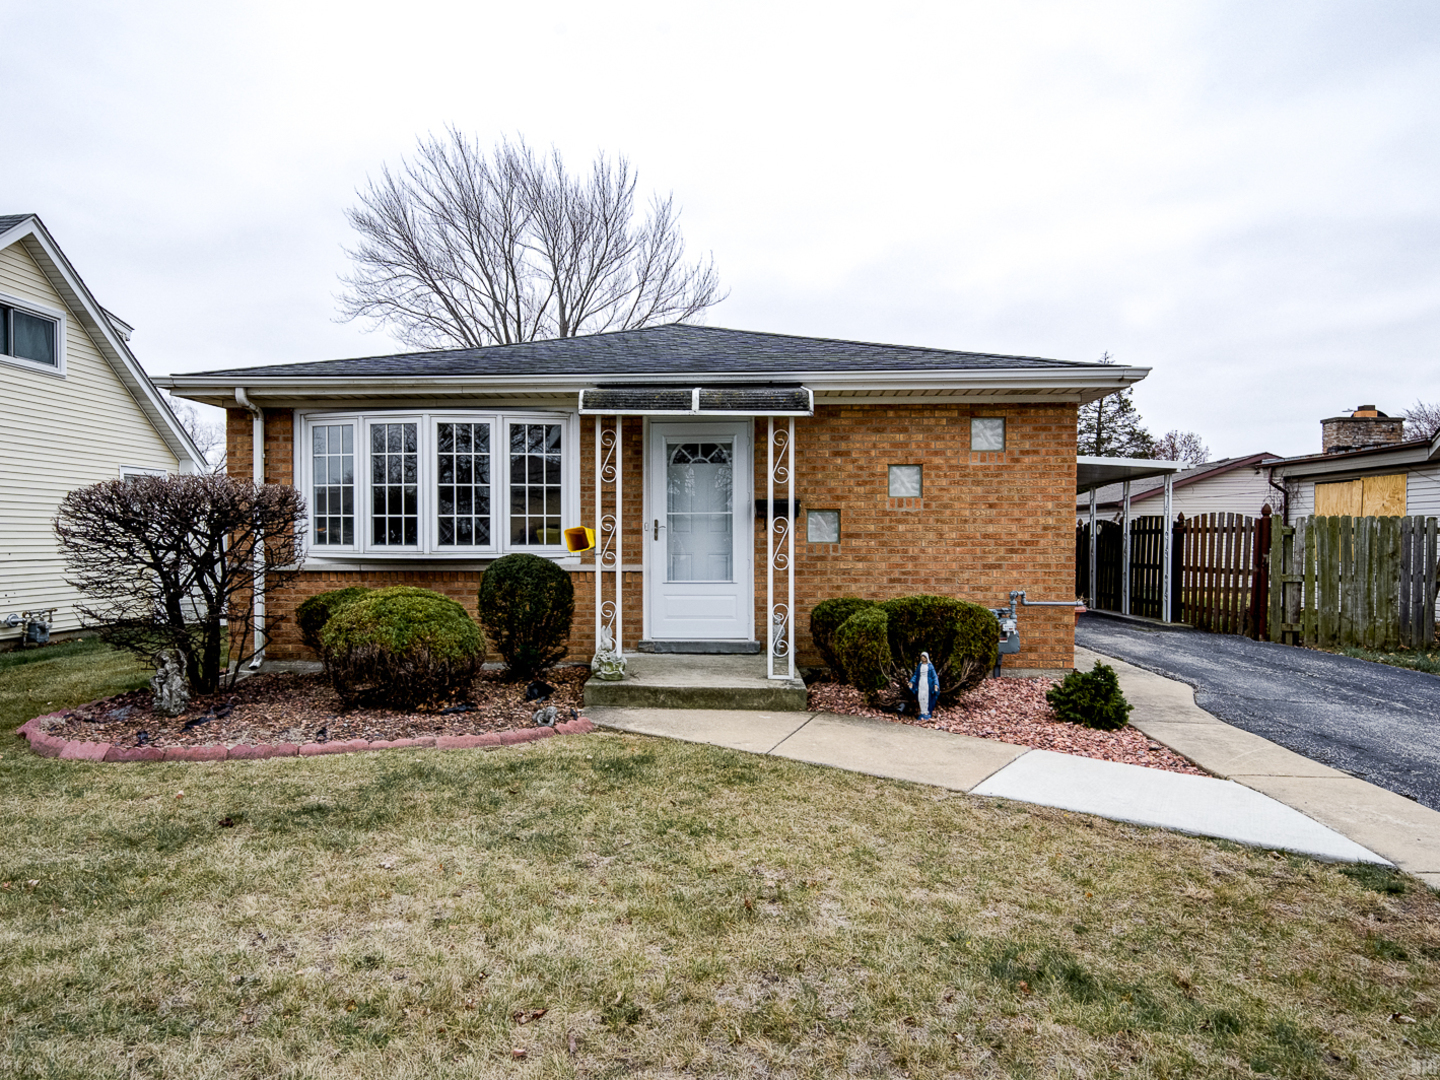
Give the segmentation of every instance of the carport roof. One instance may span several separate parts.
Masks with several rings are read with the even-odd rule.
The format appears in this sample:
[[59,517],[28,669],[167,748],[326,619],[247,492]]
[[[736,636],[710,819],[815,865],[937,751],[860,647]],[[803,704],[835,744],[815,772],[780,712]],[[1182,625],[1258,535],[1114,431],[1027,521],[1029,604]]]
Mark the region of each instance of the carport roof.
[[1077,494],[1112,484],[1175,473],[1185,468],[1184,462],[1147,459],[1086,456],[1077,456]]

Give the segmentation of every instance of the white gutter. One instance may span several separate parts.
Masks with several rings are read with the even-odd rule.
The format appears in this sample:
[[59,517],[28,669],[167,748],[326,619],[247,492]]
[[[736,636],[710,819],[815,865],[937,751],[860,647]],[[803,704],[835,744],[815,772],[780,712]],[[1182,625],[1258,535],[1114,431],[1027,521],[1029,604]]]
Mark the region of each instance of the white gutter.
[[[1114,391],[1142,380],[1150,368],[1107,366],[1071,368],[1023,369],[834,372],[799,369],[767,372],[729,371],[706,373],[599,372],[583,375],[400,375],[266,376],[258,372],[244,376],[249,391],[263,391],[266,396],[372,396],[398,391],[403,396],[423,396],[426,391],[451,394],[521,391],[576,392],[613,382],[702,386],[752,385],[758,382],[801,384],[820,394],[829,391],[891,391],[901,389],[948,390],[1007,390]],[[157,377],[156,384],[193,396],[206,393],[228,395],[234,378],[200,373]]]
[[[234,391],[235,401],[252,414],[252,478],[257,487],[264,485],[264,411],[251,402],[245,388],[237,386]],[[255,555],[255,568],[252,600],[254,619],[254,656],[249,666],[253,669],[258,669],[263,661],[265,614],[263,563],[263,549],[257,547]]]

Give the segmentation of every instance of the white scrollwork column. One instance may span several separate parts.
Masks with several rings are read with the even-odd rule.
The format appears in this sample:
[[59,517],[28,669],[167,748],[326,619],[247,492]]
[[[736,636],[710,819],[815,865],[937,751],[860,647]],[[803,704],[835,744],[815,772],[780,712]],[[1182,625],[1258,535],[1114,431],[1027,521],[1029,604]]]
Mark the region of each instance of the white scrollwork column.
[[[603,651],[604,638],[609,634],[615,653],[623,654],[622,542],[621,532],[622,508],[621,417],[615,417],[613,429],[605,429],[602,415],[595,417],[595,640],[597,653]],[[613,489],[613,514],[605,511],[606,486]],[[613,569],[614,575],[610,598],[606,598],[605,573]]]
[[[777,430],[773,416],[768,419],[767,452],[767,510],[766,525],[767,547],[767,677],[773,679],[793,679],[795,675],[795,650],[793,621],[794,599],[794,525],[795,511],[794,418],[789,419],[788,429]],[[786,484],[787,505],[783,517],[777,517],[775,510],[776,483]],[[777,602],[775,595],[775,571],[784,571],[786,575],[786,595],[784,602]],[[785,660],[786,671],[776,673],[776,660]]]

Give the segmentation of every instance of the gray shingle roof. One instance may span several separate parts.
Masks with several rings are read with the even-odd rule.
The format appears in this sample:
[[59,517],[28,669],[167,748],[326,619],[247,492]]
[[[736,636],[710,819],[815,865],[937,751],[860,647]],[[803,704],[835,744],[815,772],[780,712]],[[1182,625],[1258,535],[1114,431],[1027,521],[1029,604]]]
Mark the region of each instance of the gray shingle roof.
[[10,229],[34,216],[33,214],[14,214],[12,215],[0,215],[0,233],[6,232]]
[[454,349],[185,374],[227,377],[388,377],[569,375],[582,376],[605,374],[641,375],[702,373],[777,374],[798,371],[850,372],[1048,369],[1086,368],[1093,365],[1056,360],[785,335],[670,323],[643,329],[482,348]]

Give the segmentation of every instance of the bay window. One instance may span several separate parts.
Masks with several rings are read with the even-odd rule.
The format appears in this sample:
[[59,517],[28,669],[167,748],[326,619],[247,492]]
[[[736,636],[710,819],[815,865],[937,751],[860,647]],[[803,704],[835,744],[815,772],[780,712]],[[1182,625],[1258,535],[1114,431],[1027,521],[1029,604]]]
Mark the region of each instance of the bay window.
[[430,413],[304,414],[297,416],[305,456],[295,464],[311,508],[310,544],[315,555],[426,556],[490,555],[518,549],[555,555],[564,552],[562,529],[578,520],[577,449],[571,416],[524,413],[484,413],[455,411]]

